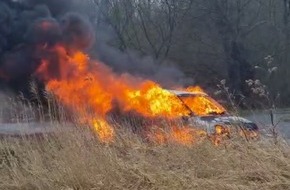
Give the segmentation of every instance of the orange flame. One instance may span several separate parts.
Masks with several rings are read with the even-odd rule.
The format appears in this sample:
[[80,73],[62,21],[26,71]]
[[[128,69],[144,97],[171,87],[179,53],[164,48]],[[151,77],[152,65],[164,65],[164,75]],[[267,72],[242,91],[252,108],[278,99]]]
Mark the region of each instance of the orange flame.
[[186,146],[190,146],[200,141],[206,137],[208,135],[207,134],[204,130],[196,129],[190,127],[172,126],[169,131],[160,130],[156,130],[149,134],[149,138],[150,140],[159,144],[165,144],[168,142],[172,142],[181,144]]
[[206,132],[202,130],[198,130],[193,128],[186,127],[184,128],[178,127],[174,127],[172,130],[171,136],[173,140],[177,142],[183,144],[181,145],[185,145],[189,146],[193,144],[197,141],[200,141],[200,139],[206,136]]
[[[205,115],[212,113],[220,114],[226,112],[226,110],[219,104],[213,99],[207,96],[198,96],[193,98],[191,97],[187,98],[183,98],[184,103],[190,107],[194,113],[195,113],[200,116]],[[189,87],[191,88],[187,88],[186,91],[191,92],[199,92],[204,93],[204,91],[199,87]]]
[[95,119],[93,122],[94,129],[95,129],[101,141],[105,142],[109,142],[113,141],[114,134],[114,130],[113,129],[105,120],[101,119]]
[[[108,67],[99,61],[92,62],[87,55],[82,52],[73,52],[70,56],[62,45],[58,45],[52,50],[56,52],[59,58],[57,67],[57,71],[53,70],[55,66],[47,60],[43,60],[35,74],[46,82],[46,89],[56,95],[63,104],[74,109],[80,110],[85,117],[89,118],[93,115],[91,122],[101,141],[108,142],[113,141],[114,131],[105,119],[107,114],[113,109],[116,103],[120,109],[124,112],[132,110],[146,117],[152,118],[161,117],[170,119],[188,115],[189,111],[175,95],[164,89],[158,84],[148,80],[143,80],[140,78],[134,77],[128,74],[117,75]],[[186,99],[185,102],[198,114],[202,115],[212,111],[223,112],[223,108],[215,106],[215,102],[201,97],[196,99]],[[188,128],[184,129],[173,128],[169,137],[182,144],[191,144],[196,140],[193,136],[193,129]],[[190,92],[204,92],[200,87],[193,87],[186,90]],[[160,141],[165,141],[165,138],[160,135]]]

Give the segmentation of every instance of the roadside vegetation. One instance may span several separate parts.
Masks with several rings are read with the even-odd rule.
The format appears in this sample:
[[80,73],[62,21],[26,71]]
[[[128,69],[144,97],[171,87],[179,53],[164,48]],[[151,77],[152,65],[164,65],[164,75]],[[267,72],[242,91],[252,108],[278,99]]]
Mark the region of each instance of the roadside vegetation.
[[0,189],[214,189],[289,189],[290,183],[290,160],[289,147],[282,143],[277,145],[265,139],[258,142],[247,142],[241,139],[229,141],[225,145],[215,146],[207,140],[189,147],[171,143],[163,145],[145,143],[138,137],[130,133],[122,131],[112,144],[102,144],[93,133],[85,128],[76,128],[68,132],[61,129],[61,123],[59,131],[56,135],[28,139],[14,138],[9,139],[5,138],[0,141],[0,174],[1,180]]
[[[0,189],[123,189],[231,189],[289,189],[290,183],[290,154],[289,147],[283,139],[279,138],[276,144],[273,139],[261,137],[259,140],[247,142],[243,137],[238,137],[228,140],[217,146],[206,140],[198,142],[190,146],[186,146],[171,142],[164,144],[159,144],[145,141],[137,135],[132,133],[125,125],[116,130],[116,136],[112,143],[104,143],[99,140],[97,135],[87,126],[75,123],[68,124],[61,120],[57,122],[48,119],[44,121],[54,127],[54,132],[46,135],[38,135],[27,137],[2,137],[0,141]],[[19,103],[15,103],[19,109],[13,109],[13,104],[7,102],[6,111],[10,106],[10,113],[22,111],[17,120],[19,124],[26,118],[30,118],[31,110],[37,111],[38,109]],[[17,113],[9,116],[17,116]]]

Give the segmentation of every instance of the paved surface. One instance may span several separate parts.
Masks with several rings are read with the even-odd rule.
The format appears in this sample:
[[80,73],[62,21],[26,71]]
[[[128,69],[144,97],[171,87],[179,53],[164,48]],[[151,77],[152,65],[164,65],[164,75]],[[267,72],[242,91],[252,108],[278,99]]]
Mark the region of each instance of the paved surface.
[[[274,122],[275,126],[277,123],[277,129],[279,133],[279,134],[288,139],[290,139],[290,109],[286,110],[285,109],[283,110],[278,110],[274,112]],[[252,121],[253,121],[258,124],[261,129],[268,130],[271,128],[272,128],[270,112],[268,111],[258,111],[260,112],[255,112],[249,113],[243,116]]]

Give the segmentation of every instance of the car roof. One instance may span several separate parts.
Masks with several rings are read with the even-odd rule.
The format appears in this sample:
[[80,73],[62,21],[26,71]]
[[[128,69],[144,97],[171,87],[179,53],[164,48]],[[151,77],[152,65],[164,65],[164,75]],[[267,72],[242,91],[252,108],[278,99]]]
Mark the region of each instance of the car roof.
[[209,96],[205,93],[203,92],[188,92],[184,91],[172,90],[167,90],[173,94],[175,94],[177,96]]

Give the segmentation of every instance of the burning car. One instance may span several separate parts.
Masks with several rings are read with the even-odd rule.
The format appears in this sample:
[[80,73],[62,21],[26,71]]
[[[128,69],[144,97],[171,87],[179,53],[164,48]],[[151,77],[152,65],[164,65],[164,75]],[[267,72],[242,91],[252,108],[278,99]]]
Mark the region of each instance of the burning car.
[[246,135],[252,137],[256,137],[257,135],[258,127],[255,123],[244,118],[232,115],[227,112],[225,108],[212,98],[205,93],[196,91],[194,92],[181,91],[173,90],[169,90],[170,93],[174,94],[188,111],[189,114],[183,118],[185,123],[190,126],[201,129],[205,131],[210,135],[215,134],[229,134],[233,131],[238,131],[242,135]]

